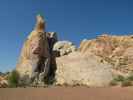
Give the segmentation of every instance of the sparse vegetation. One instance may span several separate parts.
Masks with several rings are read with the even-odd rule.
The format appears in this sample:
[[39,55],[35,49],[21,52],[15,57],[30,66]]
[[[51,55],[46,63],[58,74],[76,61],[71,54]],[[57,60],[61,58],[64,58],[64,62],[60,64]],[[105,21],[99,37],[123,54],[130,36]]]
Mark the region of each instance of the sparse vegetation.
[[123,81],[124,81],[124,77],[121,75],[119,75],[115,77],[114,80],[118,82]]
[[123,80],[124,82],[124,77],[121,75],[119,75],[115,77],[114,78],[110,83],[111,86],[119,85]]
[[128,80],[133,81],[133,73],[129,73],[131,74],[127,77]]
[[124,86],[132,86],[133,84],[132,85],[133,81],[133,73],[130,73],[129,76],[126,77],[124,81],[123,81],[121,85]]
[[119,75],[113,79],[110,83],[111,86],[119,85],[119,84],[124,87],[127,86],[132,86],[133,84],[132,85],[133,81],[133,74],[129,74],[129,76],[125,77],[124,77],[120,75]]
[[10,87],[17,87],[18,86],[19,76],[18,72],[15,70],[13,70],[8,77],[9,88]]
[[126,79],[121,83],[121,86],[125,87],[126,86],[132,86],[132,82],[130,80]]
[[118,83],[117,81],[113,79],[110,83],[111,86],[115,86],[119,84]]

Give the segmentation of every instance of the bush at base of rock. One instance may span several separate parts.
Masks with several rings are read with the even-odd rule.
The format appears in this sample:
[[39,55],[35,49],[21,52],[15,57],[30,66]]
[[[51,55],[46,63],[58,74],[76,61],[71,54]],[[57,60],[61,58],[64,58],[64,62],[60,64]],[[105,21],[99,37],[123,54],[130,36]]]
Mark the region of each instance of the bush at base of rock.
[[17,71],[15,70],[13,70],[10,74],[8,78],[8,81],[9,87],[18,87],[19,83],[18,85],[19,79],[19,75]]
[[121,84],[122,87],[131,86],[133,85],[131,81],[127,79],[125,79]]
[[131,74],[129,75],[126,77],[125,77],[121,75],[119,75],[115,77],[114,78],[110,83],[111,86],[114,86],[119,85],[123,87],[129,86],[133,86],[133,75]]

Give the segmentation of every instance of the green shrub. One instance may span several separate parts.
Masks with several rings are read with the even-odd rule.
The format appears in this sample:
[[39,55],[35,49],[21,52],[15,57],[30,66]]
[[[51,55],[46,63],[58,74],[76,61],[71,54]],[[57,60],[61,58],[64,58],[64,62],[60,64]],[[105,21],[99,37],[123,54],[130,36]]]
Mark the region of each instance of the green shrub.
[[128,80],[133,81],[133,73],[131,73],[127,78]]
[[118,81],[114,80],[113,79],[110,83],[111,86],[115,86],[118,85]]
[[120,82],[125,80],[125,78],[121,75],[119,75],[115,77],[114,80]]
[[10,87],[17,87],[18,86],[19,76],[18,72],[15,70],[13,70],[8,77],[9,88]]
[[118,75],[117,77],[116,75],[110,83],[111,86],[120,85],[120,83],[122,83],[125,79],[126,78],[121,75]]
[[120,85],[124,87],[127,86],[132,86],[133,84],[132,85],[133,79],[133,74],[130,74],[128,77],[124,77],[120,75],[116,76],[110,83],[111,86],[116,86],[114,85],[122,84]]
[[124,80],[121,85],[124,86],[132,86],[133,84],[132,85],[133,79],[133,73],[130,73],[129,76],[127,76]]
[[132,86],[132,82],[130,80],[126,79],[121,83],[121,86],[125,87],[126,86]]

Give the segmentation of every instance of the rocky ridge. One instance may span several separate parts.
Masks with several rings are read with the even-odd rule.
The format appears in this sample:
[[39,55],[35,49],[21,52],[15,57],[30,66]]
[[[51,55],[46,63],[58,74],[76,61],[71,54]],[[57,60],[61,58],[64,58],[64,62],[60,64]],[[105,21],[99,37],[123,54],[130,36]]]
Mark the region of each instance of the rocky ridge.
[[132,34],[131,36],[112,36],[106,34],[102,35],[93,40],[89,40],[81,42],[80,48],[79,46],[80,52],[81,52],[86,55],[88,52],[92,52],[93,53],[97,56],[101,57],[101,58],[109,63],[113,66],[113,69],[118,71],[122,73],[120,74],[127,74],[133,71],[132,67],[133,63],[132,60],[133,54],[132,49],[133,51],[133,38]]
[[93,87],[109,86],[110,81],[112,80],[114,76],[119,75],[124,75],[122,76],[128,75],[128,74],[133,72],[133,36],[111,36],[106,34],[99,36],[95,39],[89,40],[82,40],[78,49],[72,42],[68,41],[58,41],[58,38],[57,33],[53,32],[46,32],[45,29],[45,22],[42,16],[38,15],[40,16],[37,16],[37,23],[34,29],[30,34],[25,42],[23,47],[21,53],[16,69],[20,75],[20,82],[24,81],[28,84],[33,84],[37,86],[42,86],[47,83],[46,82],[46,81],[53,80],[55,85],[72,85],[70,86],[78,85],[95,86]]

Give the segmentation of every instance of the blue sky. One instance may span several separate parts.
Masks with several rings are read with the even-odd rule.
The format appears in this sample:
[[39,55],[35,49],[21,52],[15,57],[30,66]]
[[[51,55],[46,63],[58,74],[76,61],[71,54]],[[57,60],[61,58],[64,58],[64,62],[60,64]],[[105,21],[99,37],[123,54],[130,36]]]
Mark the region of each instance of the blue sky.
[[47,30],[45,31],[53,31],[57,32],[60,40],[69,40],[73,42],[77,45],[79,45],[80,41],[85,38],[94,38],[98,35],[99,35],[103,32],[113,32],[110,34],[115,34],[119,35],[124,34],[132,34],[133,30],[133,0],[0,0],[0,71],[6,71],[15,68],[16,63],[20,53],[23,43],[27,36],[32,30],[34,26],[35,22],[35,16],[39,13],[45,16],[45,18],[47,22]]

